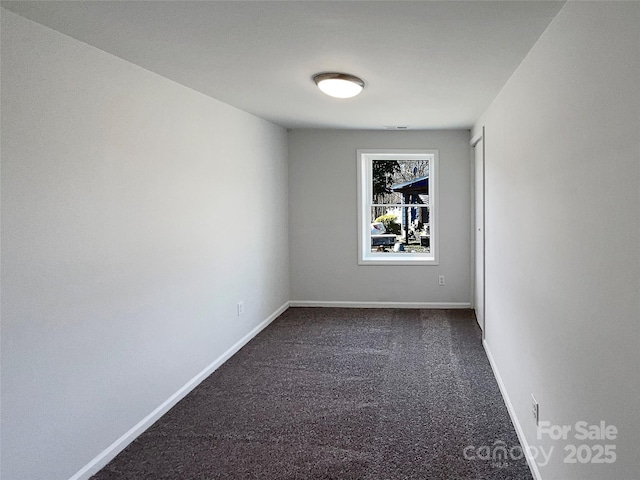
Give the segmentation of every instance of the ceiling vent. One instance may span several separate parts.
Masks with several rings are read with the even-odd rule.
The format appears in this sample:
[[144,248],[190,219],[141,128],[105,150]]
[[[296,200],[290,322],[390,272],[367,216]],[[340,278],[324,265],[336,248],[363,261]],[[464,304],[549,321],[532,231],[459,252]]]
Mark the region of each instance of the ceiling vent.
[[387,130],[408,130],[409,127],[407,126],[384,126],[383,128]]

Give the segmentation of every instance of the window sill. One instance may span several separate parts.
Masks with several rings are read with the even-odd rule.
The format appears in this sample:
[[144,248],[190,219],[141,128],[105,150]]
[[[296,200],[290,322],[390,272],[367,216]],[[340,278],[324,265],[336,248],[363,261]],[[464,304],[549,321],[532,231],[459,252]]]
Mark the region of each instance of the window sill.
[[360,265],[370,265],[407,266],[416,266],[439,265],[439,260],[431,256],[392,253],[387,255],[380,253],[365,256],[359,258],[358,263]]

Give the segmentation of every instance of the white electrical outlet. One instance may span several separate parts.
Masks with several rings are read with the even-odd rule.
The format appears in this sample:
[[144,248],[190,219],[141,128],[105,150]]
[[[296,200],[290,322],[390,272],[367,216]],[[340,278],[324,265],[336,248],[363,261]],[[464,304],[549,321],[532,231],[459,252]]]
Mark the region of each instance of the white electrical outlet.
[[445,284],[445,276],[443,275],[439,275],[438,280],[438,285],[440,286],[444,286]]
[[243,315],[244,311],[244,305],[243,301],[241,301],[237,303],[237,315],[239,316]]
[[537,427],[539,423],[539,405],[533,394],[531,396],[532,403],[531,404],[531,411]]

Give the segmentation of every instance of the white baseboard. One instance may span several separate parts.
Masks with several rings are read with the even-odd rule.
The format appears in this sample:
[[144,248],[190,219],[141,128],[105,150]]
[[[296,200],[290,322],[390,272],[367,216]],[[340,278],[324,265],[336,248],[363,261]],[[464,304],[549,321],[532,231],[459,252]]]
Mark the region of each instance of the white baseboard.
[[394,308],[417,309],[466,309],[471,308],[471,304],[467,302],[368,302],[346,301],[290,301],[290,307],[328,307],[351,308]]
[[483,340],[483,346],[496,379],[502,396],[505,402],[509,414],[516,431],[516,433],[524,453],[531,472],[535,480],[543,480],[534,458],[533,457],[523,430],[510,399],[503,381],[501,377],[486,340]]
[[204,369],[139,422],[74,475],[69,480],[87,480],[105,466],[141,434],[219,367],[280,315],[289,307],[289,302],[285,302],[282,306],[238,341]]

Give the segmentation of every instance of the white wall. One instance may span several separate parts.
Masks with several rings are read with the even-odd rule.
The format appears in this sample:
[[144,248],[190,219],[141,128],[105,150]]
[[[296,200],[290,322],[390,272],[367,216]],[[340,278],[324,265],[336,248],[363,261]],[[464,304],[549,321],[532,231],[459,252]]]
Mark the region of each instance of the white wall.
[[[602,2],[571,2],[565,5],[474,129],[486,128],[486,341],[527,441],[533,446],[556,447],[550,465],[539,468],[543,479],[640,479],[640,415],[639,411],[640,319],[640,99],[638,92],[640,73],[640,3]],[[602,442],[577,441],[571,432],[566,442],[538,441],[530,409],[530,394],[537,396],[542,421],[575,426],[580,419],[595,425],[602,420],[620,429],[618,440]],[[613,465],[572,465],[563,463],[565,444],[616,444],[618,458]]]
[[[408,131],[404,132],[325,130],[302,130],[289,131],[289,157],[291,300],[301,302],[408,302],[469,303],[471,298],[470,265],[471,152],[469,131]],[[439,149],[439,184],[440,266],[362,266],[357,264],[357,167],[356,152],[358,148],[387,148]],[[444,274],[446,286],[438,286],[438,275]]]
[[[288,300],[287,131],[6,11],[2,11],[2,472],[3,480],[66,479],[74,474]],[[236,301],[245,300],[245,316],[236,317]]]

